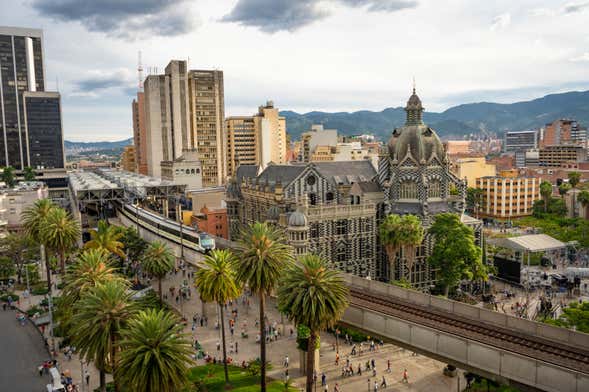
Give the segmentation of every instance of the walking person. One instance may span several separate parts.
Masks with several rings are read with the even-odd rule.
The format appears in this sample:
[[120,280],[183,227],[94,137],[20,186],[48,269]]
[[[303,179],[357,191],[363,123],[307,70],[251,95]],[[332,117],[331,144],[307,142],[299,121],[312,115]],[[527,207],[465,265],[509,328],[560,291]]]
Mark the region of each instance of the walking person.
[[382,379],[382,381],[380,386],[383,388],[386,388],[387,386],[386,380],[383,374]]
[[377,392],[378,390],[378,382],[376,381],[374,381],[374,392]]
[[87,387],[88,385],[89,387],[90,375],[87,369],[85,369],[84,374],[85,379]]
[[336,383],[334,388],[333,392],[340,392],[339,385],[340,384]]
[[404,383],[408,383],[408,376],[407,369],[404,369],[402,382]]
[[388,360],[387,361],[387,373],[391,373],[392,372],[391,367],[391,363],[390,359]]
[[289,366],[289,358],[287,354],[284,359],[284,362],[283,367],[288,368]]

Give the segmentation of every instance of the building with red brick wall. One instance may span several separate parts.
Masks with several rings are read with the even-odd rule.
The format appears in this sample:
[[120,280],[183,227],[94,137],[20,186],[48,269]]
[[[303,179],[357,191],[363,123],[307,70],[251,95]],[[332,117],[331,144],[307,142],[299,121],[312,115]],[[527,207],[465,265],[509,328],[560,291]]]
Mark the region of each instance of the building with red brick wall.
[[192,224],[196,226],[201,231],[220,238],[229,239],[227,212],[227,208],[208,208],[206,205],[201,209],[199,214],[193,215],[192,220]]

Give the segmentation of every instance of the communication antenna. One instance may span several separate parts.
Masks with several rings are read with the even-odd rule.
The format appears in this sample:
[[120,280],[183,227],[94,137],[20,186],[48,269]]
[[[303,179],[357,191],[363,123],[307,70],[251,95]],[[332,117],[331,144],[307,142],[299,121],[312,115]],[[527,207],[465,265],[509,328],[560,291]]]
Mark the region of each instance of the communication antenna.
[[142,56],[142,52],[140,51],[138,51],[138,65],[137,69],[138,75],[138,90],[139,92],[143,91],[143,75]]

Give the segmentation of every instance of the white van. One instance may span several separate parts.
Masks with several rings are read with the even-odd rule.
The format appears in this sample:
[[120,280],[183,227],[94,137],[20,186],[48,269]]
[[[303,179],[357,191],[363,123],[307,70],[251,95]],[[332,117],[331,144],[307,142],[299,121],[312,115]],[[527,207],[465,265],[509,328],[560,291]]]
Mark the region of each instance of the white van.
[[49,370],[49,374],[51,375],[52,379],[52,383],[46,385],[47,391],[48,392],[65,392],[65,388],[61,382],[61,376],[57,368],[52,366]]

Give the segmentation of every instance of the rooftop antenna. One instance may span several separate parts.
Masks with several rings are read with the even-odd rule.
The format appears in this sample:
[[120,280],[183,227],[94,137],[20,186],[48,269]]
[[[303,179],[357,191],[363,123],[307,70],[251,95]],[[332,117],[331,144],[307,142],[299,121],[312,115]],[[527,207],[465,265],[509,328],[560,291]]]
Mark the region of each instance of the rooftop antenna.
[[138,75],[138,91],[141,92],[143,91],[143,75],[142,56],[142,52],[140,51],[138,51],[138,65],[137,69]]

